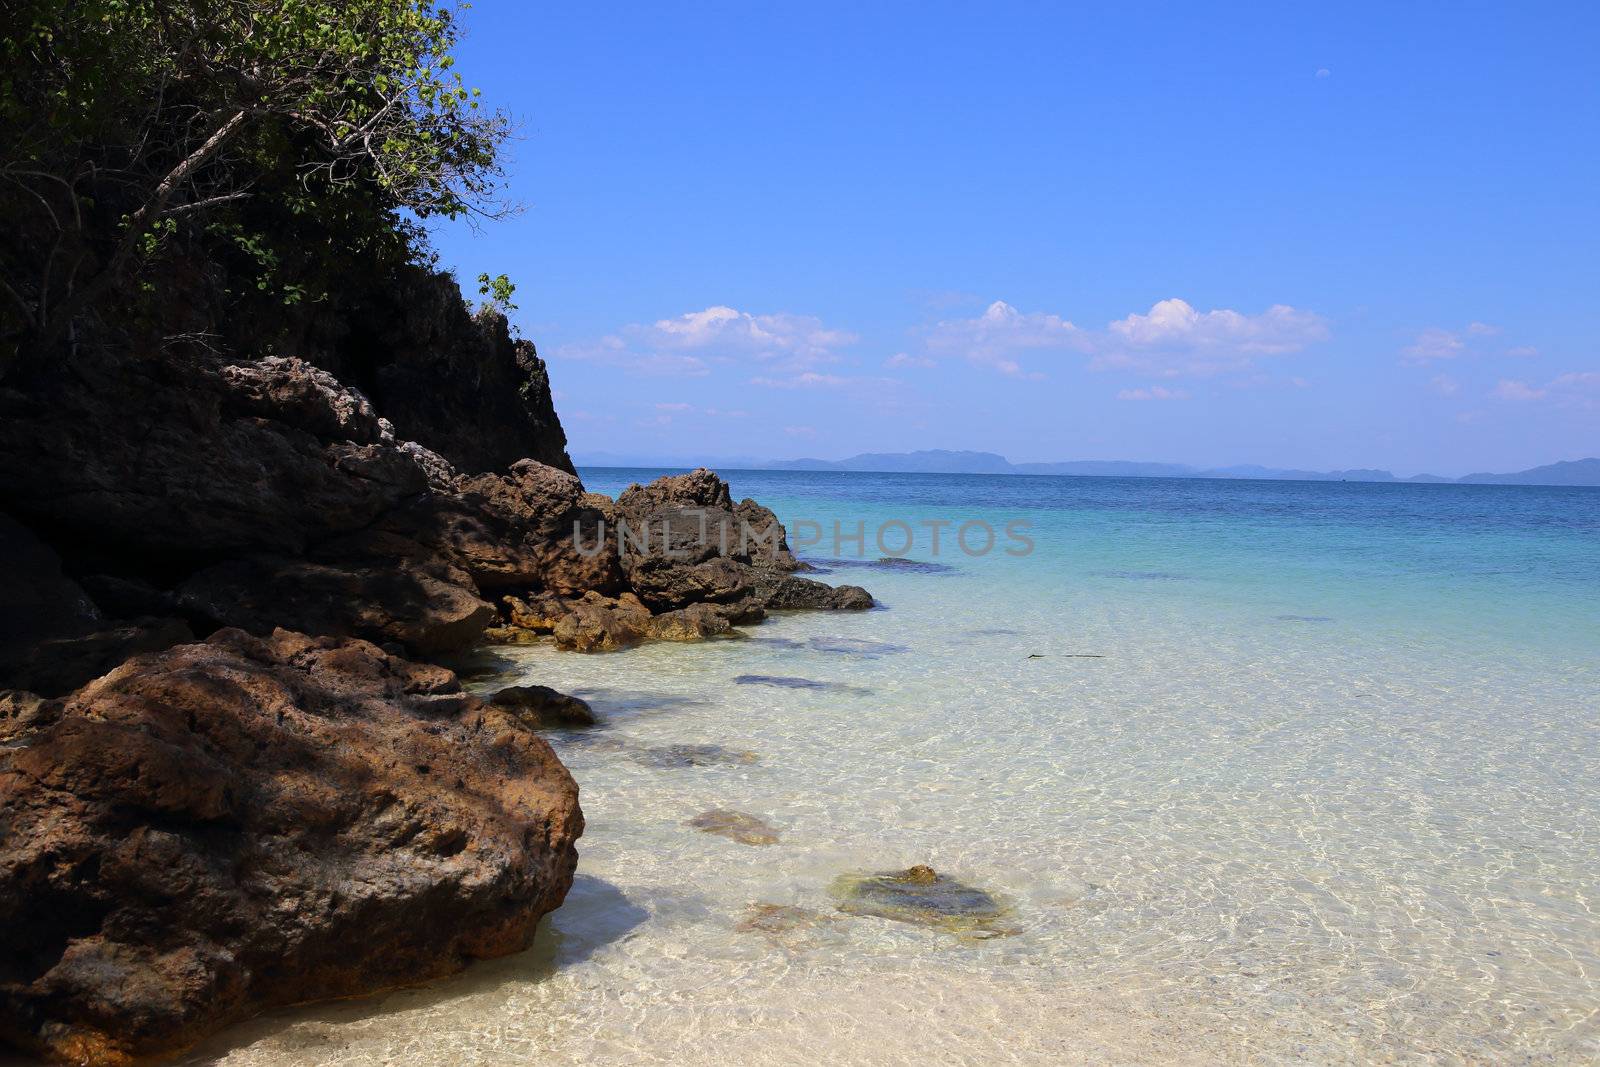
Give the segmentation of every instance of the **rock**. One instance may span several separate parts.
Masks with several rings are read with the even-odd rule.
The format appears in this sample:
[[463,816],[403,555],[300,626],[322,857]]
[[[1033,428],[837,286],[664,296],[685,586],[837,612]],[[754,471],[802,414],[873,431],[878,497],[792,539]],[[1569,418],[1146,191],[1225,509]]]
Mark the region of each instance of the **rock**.
[[807,648],[817,651],[858,656],[862,658],[876,658],[882,655],[903,653],[909,651],[907,646],[867,639],[857,639],[838,637],[812,637],[805,644]]
[[23,526],[0,513],[0,685],[30,690],[49,696],[61,696],[115,667],[129,656],[163,649],[193,637],[184,621],[172,618],[106,619],[80,586],[63,575],[59,557]]
[[455,279],[441,272],[410,266],[364,294],[364,300],[347,310],[348,330],[356,344],[323,344],[306,355],[362,389],[406,438],[414,439],[464,471],[500,470],[528,457],[570,472],[573,468],[566,451],[566,439],[552,403],[547,369],[532,343],[512,337],[505,315],[491,308],[472,313],[466,307]]
[[757,935],[773,946],[794,954],[825,948],[840,948],[846,941],[846,933],[842,928],[843,922],[838,916],[795,905],[759,902],[750,904],[734,928],[736,932]]
[[419,539],[444,547],[483,589],[535,585],[550,593],[572,597],[591,590],[611,596],[625,589],[616,539],[610,535],[606,508],[595,505],[604,499],[585,493],[575,474],[526,459],[512,465],[505,474],[482,474],[458,480],[459,496],[434,506],[427,536]]
[[1002,936],[1014,932],[996,924],[1012,912],[1010,906],[989,893],[938,873],[928,866],[918,865],[903,871],[864,875],[842,875],[831,887],[840,911],[857,916],[874,916],[931,927],[975,938]]
[[557,646],[564,649],[589,652],[614,651],[634,645],[643,639],[650,622],[649,611],[630,592],[614,599],[591,593],[580,599],[567,602],[568,612],[556,621],[552,633]]
[[682,475],[660,477],[646,485],[633,484],[617,496],[618,508],[625,513],[640,517],[670,508],[701,508],[732,512],[734,507],[728,484],[707,468],[699,468]]
[[7,932],[8,962],[0,975],[0,1035],[34,1054],[76,1063],[109,1064],[175,1052],[228,1022],[270,1006],[374,991],[450,973],[472,959],[517,952],[528,945],[538,919],[559,904],[571,883],[582,824],[575,784],[545,742],[511,712],[465,696],[448,670],[405,663],[360,640],[315,639],[281,631],[264,640],[226,629],[209,640],[134,659],[62,701],[31,704],[12,695],[0,702],[0,920]]
[[758,902],[750,905],[744,918],[734,928],[741,932],[755,932],[771,934],[782,934],[836,924],[836,918],[825,913],[798,906]]
[[597,720],[590,705],[581,699],[544,686],[511,686],[498,691],[489,701],[495,706],[513,710],[517,717],[533,726],[545,728],[596,726]]
[[269,356],[252,362],[226,366],[220,371],[227,386],[228,406],[242,413],[277,420],[326,440],[347,440],[356,444],[393,443],[392,427],[378,417],[368,400],[359,391],[342,385],[333,375],[298,358]]
[[728,603],[750,598],[755,591],[757,578],[753,567],[724,556],[715,556],[693,564],[663,554],[625,556],[626,579],[639,598],[654,611],[672,610],[696,603],[711,602]]
[[706,833],[725,837],[738,843],[754,846],[775,845],[779,840],[779,831],[757,817],[727,809],[711,809],[696,816],[687,824]]
[[716,605],[696,603],[683,608],[653,616],[649,620],[646,632],[653,639],[675,641],[695,641],[728,634],[734,630],[728,612]]
[[831,587],[814,580],[784,575],[764,596],[765,607],[770,610],[866,610],[875,606],[874,600],[866,590],[858,586],[850,585]]
[[135,358],[85,345],[68,374],[41,377],[24,390],[0,385],[0,505],[29,525],[80,572],[127,575],[172,569],[248,553],[299,554],[322,539],[365,528],[408,496],[427,490],[429,477],[413,458],[384,440],[365,399],[299,360],[280,360],[261,366],[175,351],[158,358]]
[[317,562],[295,559],[260,557],[226,562],[199,572],[181,585],[180,602],[184,610],[214,626],[236,627],[260,636],[286,623],[313,634],[398,641],[417,653],[434,654],[468,648],[498,616],[494,607],[477,597],[469,578],[420,551],[409,559],[399,553],[387,560]]
[[147,581],[115,575],[93,574],[79,578],[79,583],[95,604],[109,617],[124,618],[175,616],[178,612],[177,598],[169,591],[159,588]]
[[25,526],[0,512],[0,658],[10,648],[25,648],[40,640],[79,634],[95,629],[103,621],[100,612],[81,587],[64,575],[60,557]]
[[887,556],[875,559],[832,558],[822,561],[827,568],[864,568],[883,571],[907,573],[934,574],[949,574],[956,573],[956,568],[947,564],[930,561],[913,560],[908,558]]
[[49,696],[63,695],[110,671],[132,656],[160,651],[195,638],[188,624],[180,619],[146,618],[107,624],[92,632],[42,641],[32,646],[23,660],[10,664],[5,672],[8,683]]

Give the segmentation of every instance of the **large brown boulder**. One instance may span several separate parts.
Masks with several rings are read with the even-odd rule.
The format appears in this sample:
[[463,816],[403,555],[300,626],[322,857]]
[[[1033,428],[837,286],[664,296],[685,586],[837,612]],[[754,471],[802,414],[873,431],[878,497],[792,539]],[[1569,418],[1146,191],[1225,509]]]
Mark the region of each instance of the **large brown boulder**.
[[401,661],[360,640],[315,639],[281,630],[264,640],[226,629],[205,641],[134,659],[61,702],[15,695],[0,699],[0,927],[7,931],[0,966],[0,1036],[25,1050],[64,1062],[111,1065],[178,1050],[230,1021],[271,1005],[366,992],[449,973],[469,960],[523,950],[540,917],[559,905],[572,881],[582,823],[575,784],[545,742],[516,713],[466,696],[450,671]]

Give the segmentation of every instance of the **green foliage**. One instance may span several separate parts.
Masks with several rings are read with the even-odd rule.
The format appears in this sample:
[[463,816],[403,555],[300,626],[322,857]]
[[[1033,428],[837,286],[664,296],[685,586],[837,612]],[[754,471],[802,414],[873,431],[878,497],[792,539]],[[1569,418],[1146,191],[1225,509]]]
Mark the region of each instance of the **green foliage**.
[[504,272],[493,278],[485,271],[478,276],[479,294],[488,297],[487,303],[504,313],[516,310],[517,306],[511,301],[517,287]]
[[332,279],[317,276],[320,264],[369,254],[385,261],[417,255],[415,235],[400,218],[496,213],[497,155],[509,128],[505,116],[488,111],[455,71],[452,51],[459,34],[455,5],[424,0],[14,0],[0,42],[0,209],[18,224],[0,235],[0,299],[5,301],[4,335],[46,343],[97,302],[147,285],[151,266],[173,248],[208,250],[250,274],[252,287],[289,303],[315,298]]

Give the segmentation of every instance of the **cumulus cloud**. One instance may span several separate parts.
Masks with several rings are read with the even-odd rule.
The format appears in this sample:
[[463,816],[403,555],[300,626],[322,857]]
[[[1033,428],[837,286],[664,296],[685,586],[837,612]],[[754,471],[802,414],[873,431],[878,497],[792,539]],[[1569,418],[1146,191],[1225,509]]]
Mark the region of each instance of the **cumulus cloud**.
[[1188,399],[1190,393],[1181,389],[1170,389],[1160,386],[1152,386],[1147,388],[1124,389],[1117,393],[1117,399],[1128,401],[1181,400]]
[[1501,379],[1491,392],[1492,396],[1498,399],[1514,401],[1526,401],[1540,399],[1547,395],[1547,390],[1535,388],[1524,381]]
[[1460,387],[1458,382],[1450,376],[1441,374],[1434,377],[1430,382],[1430,386],[1433,391],[1445,396],[1455,395]]
[[1004,374],[1018,376],[1025,372],[1014,356],[1030,351],[1082,348],[1085,338],[1084,332],[1072,323],[1056,315],[1042,312],[1023,313],[1003,301],[996,300],[977,318],[940,321],[927,337],[930,350],[963,355],[973,362],[991,367]]
[[1110,324],[1107,331],[1126,345],[1137,349],[1222,353],[1232,356],[1274,355],[1297,351],[1328,336],[1327,324],[1320,316],[1285,305],[1275,305],[1255,316],[1228,309],[1200,312],[1183,300],[1174,298],[1155,303],[1147,314],[1131,314]]
[[891,356],[884,361],[884,366],[891,368],[929,368],[936,365],[935,361],[929,358],[912,356],[904,351]]
[[709,373],[713,364],[752,361],[784,370],[800,370],[839,360],[838,350],[855,342],[857,336],[847,331],[828,328],[817,317],[784,313],[758,315],[719,305],[646,324],[631,324],[594,342],[559,346],[550,353],[556,358],[600,362],[647,374],[701,376]]
[[964,354],[971,360],[1010,375],[1026,375],[1019,357],[1031,352],[1077,352],[1091,357],[1094,369],[1121,368],[1152,376],[1208,375],[1247,368],[1258,358],[1294,352],[1329,336],[1326,322],[1318,314],[1278,304],[1254,316],[1229,309],[1200,311],[1182,299],[1173,298],[1157,302],[1148,312],[1134,313],[1108,324],[1103,330],[1085,330],[1059,315],[1043,312],[1023,313],[1003,301],[993,302],[979,318],[940,322],[929,335],[929,350]]

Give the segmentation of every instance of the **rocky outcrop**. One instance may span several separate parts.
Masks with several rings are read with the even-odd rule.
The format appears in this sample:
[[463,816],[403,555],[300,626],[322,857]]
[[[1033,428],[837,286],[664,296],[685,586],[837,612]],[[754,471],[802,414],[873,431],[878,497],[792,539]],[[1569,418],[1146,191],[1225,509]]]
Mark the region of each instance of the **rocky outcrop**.
[[370,397],[378,410],[403,429],[404,435],[448,459],[458,469],[470,471],[501,470],[522,459],[530,459],[573,473],[564,433],[553,406],[546,367],[531,342],[513,337],[505,316],[492,308],[469,312],[453,277],[421,268],[407,268],[333,315],[309,319],[298,332],[296,349]]
[[226,629],[205,641],[134,659],[61,701],[13,694],[0,701],[0,914],[8,938],[0,974],[0,1035],[23,1048],[62,1061],[109,1064],[180,1049],[217,1026],[265,1006],[368,991],[451,972],[468,960],[526,948],[539,918],[560,903],[572,880],[582,823],[574,781],[518,712],[467,697],[450,671],[400,660],[365,642],[277,632],[264,640]]
[[[31,363],[0,381],[0,684],[0,830],[0,1040],[64,1062],[115,1063],[176,1050],[226,1022],[267,1005],[358,993],[446,973],[469,959],[519,950],[570,885],[581,822],[574,783],[533,728],[581,724],[583,701],[529,685],[486,705],[464,693],[448,670],[407,661],[464,649],[490,636],[592,651],[725,635],[774,609],[871,607],[870,595],[803,579],[775,516],[705,470],[631,489],[617,501],[585,492],[568,459],[541,362],[491,311],[470,318],[452,287],[445,307],[422,280],[418,296],[379,314],[362,304],[335,329],[312,316],[283,326],[306,358],[233,356],[212,347],[215,307],[178,300],[183,337],[144,342],[87,335],[62,361]],[[665,768],[757,758],[701,745],[631,751],[631,759]]]

